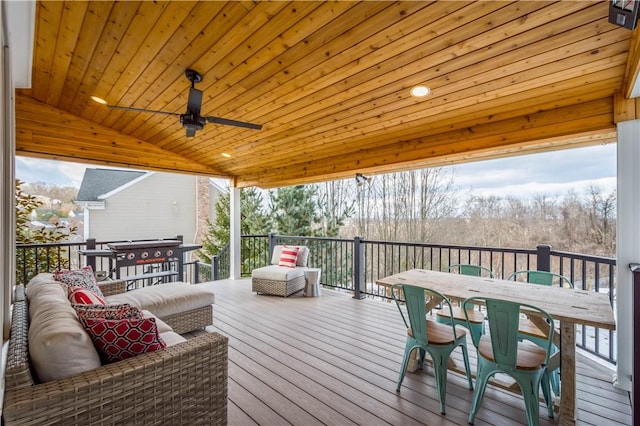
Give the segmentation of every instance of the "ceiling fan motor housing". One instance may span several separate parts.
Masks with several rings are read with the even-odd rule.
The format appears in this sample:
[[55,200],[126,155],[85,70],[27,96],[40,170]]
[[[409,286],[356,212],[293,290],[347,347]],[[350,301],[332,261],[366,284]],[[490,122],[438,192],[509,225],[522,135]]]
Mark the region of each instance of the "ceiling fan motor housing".
[[206,124],[206,120],[202,117],[198,115],[188,113],[180,115],[180,121],[186,129],[198,130],[202,130]]

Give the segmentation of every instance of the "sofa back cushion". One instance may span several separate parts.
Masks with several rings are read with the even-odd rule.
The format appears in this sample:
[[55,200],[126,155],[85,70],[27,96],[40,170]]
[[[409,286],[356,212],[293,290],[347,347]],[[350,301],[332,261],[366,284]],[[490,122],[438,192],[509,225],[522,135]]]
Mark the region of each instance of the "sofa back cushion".
[[[289,247],[298,247],[298,253],[296,262],[296,266],[306,267],[307,265],[309,254],[309,250],[307,246],[286,246]],[[283,247],[283,245],[275,245],[271,261],[271,265],[278,265],[280,261],[281,256]]]
[[32,365],[39,380],[43,382],[59,379],[97,368],[101,366],[100,358],[89,336],[85,331],[67,297],[66,290],[57,282],[53,278],[53,274],[39,274],[28,283],[26,293],[29,306],[29,312],[30,322],[28,336],[28,346]]

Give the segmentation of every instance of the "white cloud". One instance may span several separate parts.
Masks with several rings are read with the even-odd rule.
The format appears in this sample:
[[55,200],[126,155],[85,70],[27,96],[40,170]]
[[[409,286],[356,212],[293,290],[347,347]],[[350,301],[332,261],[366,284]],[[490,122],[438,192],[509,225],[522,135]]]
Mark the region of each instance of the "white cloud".
[[452,166],[455,172],[455,185],[464,190],[468,190],[475,195],[509,196],[522,199],[529,199],[537,195],[564,196],[570,189],[581,195],[592,185],[598,186],[603,192],[608,193],[616,189],[616,144],[608,144],[589,147],[536,154],[470,163]]
[[84,164],[58,161],[16,156],[15,158],[16,174],[16,178],[28,183],[36,183],[38,182],[52,184],[60,186],[68,186],[79,187],[83,177],[86,168],[91,166]]
[[543,183],[533,182],[523,183],[523,184],[488,187],[471,188],[470,193],[476,196],[495,196],[504,198],[508,197],[520,199],[530,199],[539,195],[543,195],[562,198],[572,191],[580,196],[587,194],[591,186],[599,188],[602,193],[608,194],[616,189],[616,177],[605,178],[570,182]]

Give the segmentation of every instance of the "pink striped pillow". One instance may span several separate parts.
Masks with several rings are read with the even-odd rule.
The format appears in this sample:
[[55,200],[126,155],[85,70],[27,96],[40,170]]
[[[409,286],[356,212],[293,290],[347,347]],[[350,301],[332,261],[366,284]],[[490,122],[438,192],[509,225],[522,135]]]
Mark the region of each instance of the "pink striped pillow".
[[105,305],[105,301],[100,296],[93,292],[85,288],[81,287],[69,287],[68,299],[72,304],[95,305]]
[[299,249],[298,247],[289,247],[285,245],[282,249],[280,258],[279,262],[279,266],[282,266],[292,268],[296,268],[296,262]]

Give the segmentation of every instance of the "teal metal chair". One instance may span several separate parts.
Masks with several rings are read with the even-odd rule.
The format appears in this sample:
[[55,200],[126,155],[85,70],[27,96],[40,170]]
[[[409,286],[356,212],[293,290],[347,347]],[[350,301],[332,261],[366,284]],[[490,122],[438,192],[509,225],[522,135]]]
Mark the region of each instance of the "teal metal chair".
[[[454,307],[451,312],[446,309],[436,312],[436,319],[439,323],[446,324],[452,323],[458,325],[468,328],[474,339],[479,339],[481,335],[485,333],[485,317],[483,313],[478,310],[473,310],[468,313],[469,321],[467,321],[467,316],[461,307]],[[494,279],[494,273],[489,269],[483,266],[466,264],[454,264],[447,267],[447,272],[452,272],[457,270],[459,274],[478,277],[483,276],[487,276]]]
[[[525,278],[527,282],[534,284],[551,286],[556,284],[561,287],[574,288],[573,283],[565,276],[545,271],[524,270],[515,272],[509,276],[508,280],[518,280],[518,278]],[[528,340],[540,346],[544,346],[546,339],[545,335],[529,318],[522,318],[519,326],[520,338]],[[558,367],[551,372],[550,380],[551,382],[551,388],[556,396],[560,396],[560,377]],[[552,355],[558,351],[558,346],[552,345]]]
[[[427,307],[441,302],[451,310],[451,304],[448,298],[437,291],[403,284],[396,284],[391,287],[393,297],[407,329],[407,335],[404,353],[396,391],[400,391],[401,386],[406,373],[412,351],[417,348],[420,352],[420,365],[422,369],[426,351],[430,354],[432,360],[441,413],[445,415],[446,399],[447,365],[451,354],[456,347],[461,346],[469,388],[473,388],[468,356],[466,333],[462,328],[456,328],[453,324],[445,325],[426,319],[426,313],[432,309]],[[403,311],[402,305],[406,307],[408,322]]]
[[[489,379],[497,373],[503,373],[512,377],[518,384],[522,392],[526,410],[528,426],[539,425],[539,391],[541,386],[549,417],[553,419],[553,406],[550,395],[549,374],[547,367],[551,353],[554,325],[553,318],[543,310],[534,306],[497,299],[481,297],[473,297],[465,300],[462,305],[463,309],[482,302],[486,306],[488,317],[489,333],[474,341],[477,351],[477,363],[476,386],[468,421],[472,425],[479,409]],[[527,342],[520,341],[518,328],[521,312],[521,308],[540,316],[548,323],[549,328],[546,332],[548,336],[546,343],[543,347]]]
[[519,281],[522,277],[525,282],[542,285],[546,285],[550,286],[557,282],[560,287],[568,287],[573,288],[573,284],[566,276],[545,271],[529,270],[523,270],[512,273],[506,280],[510,280]]

